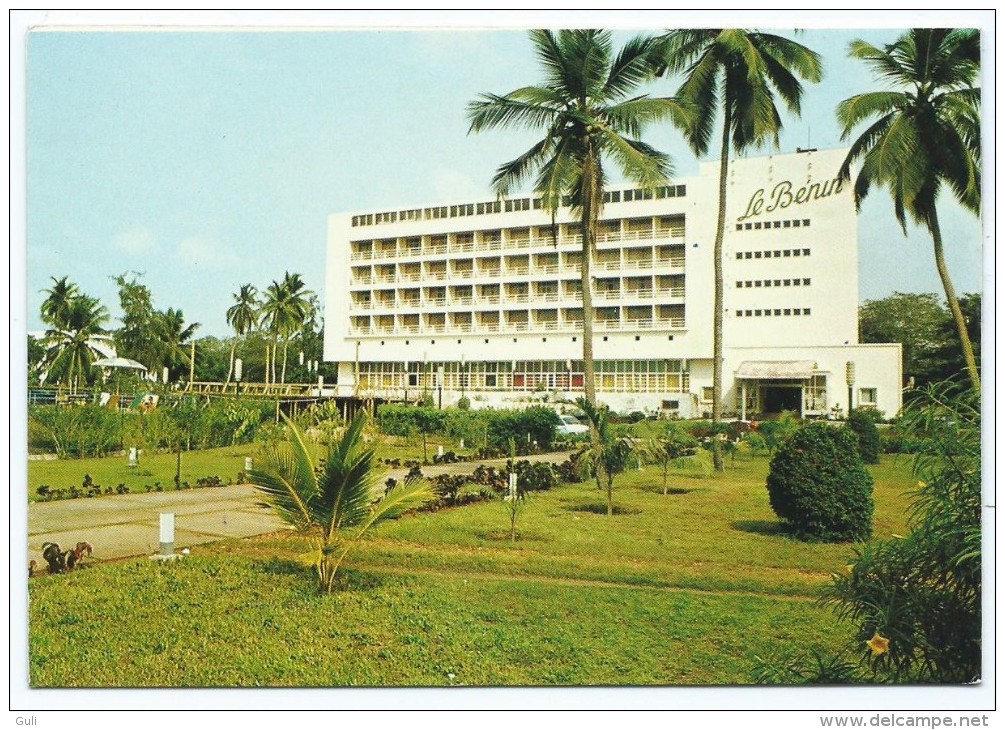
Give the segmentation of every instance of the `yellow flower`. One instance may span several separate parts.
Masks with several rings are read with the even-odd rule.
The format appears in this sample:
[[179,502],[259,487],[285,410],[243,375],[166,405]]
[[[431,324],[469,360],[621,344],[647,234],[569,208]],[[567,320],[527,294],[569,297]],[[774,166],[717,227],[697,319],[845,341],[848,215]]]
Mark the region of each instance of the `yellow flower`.
[[873,656],[879,656],[888,652],[889,648],[889,640],[876,632],[872,638],[864,643],[871,649]]
[[921,489],[925,488],[926,484],[924,481],[920,481],[917,483],[917,487],[920,489]]

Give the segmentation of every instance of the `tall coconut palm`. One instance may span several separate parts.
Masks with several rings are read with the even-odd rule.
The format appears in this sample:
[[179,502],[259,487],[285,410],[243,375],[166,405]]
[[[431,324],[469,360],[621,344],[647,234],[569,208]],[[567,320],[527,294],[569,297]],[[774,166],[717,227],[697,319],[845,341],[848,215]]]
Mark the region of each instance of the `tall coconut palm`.
[[979,72],[979,32],[972,29],[927,29],[910,29],[895,42],[880,49],[858,39],[850,45],[850,56],[865,61],[892,90],[868,92],[850,97],[839,104],[836,114],[843,128],[842,139],[848,139],[857,125],[869,121],[869,127],[854,141],[839,173],[849,180],[853,163],[861,161],[854,188],[856,203],[862,201],[873,184],[888,188],[893,198],[895,214],[906,234],[906,214],[932,235],[936,265],[958,333],[967,370],[974,390],[980,390],[980,377],[966,323],[946,264],[936,202],[944,184],[966,209],[979,214],[981,200],[980,89],[975,87]]
[[613,57],[610,31],[593,30],[533,30],[529,35],[545,74],[543,85],[519,88],[505,95],[484,94],[468,106],[469,133],[501,127],[543,129],[546,136],[521,155],[499,167],[492,181],[497,194],[504,195],[536,173],[534,189],[553,218],[561,205],[568,204],[579,214],[582,243],[583,354],[585,375],[585,397],[595,403],[592,285],[591,269],[605,182],[604,158],[612,159],[626,177],[645,187],[659,186],[672,172],[670,158],[636,138],[646,124],[667,119],[682,127],[691,122],[687,109],[676,100],[637,95],[638,87],[650,77],[647,61],[651,42],[640,37],[631,40]]
[[156,311],[153,322],[153,329],[160,346],[160,364],[168,369],[170,377],[177,377],[182,373],[183,368],[191,366],[191,356],[189,352],[190,341],[200,324],[195,322],[186,326],[182,310],[170,308],[165,311]]
[[[688,142],[697,155],[708,152],[717,118],[722,115],[718,212],[714,250],[713,361],[713,422],[718,423],[722,415],[723,313],[723,271],[722,248],[725,229],[727,180],[730,145],[736,153],[770,142],[777,147],[782,121],[775,102],[779,96],[791,113],[799,115],[802,90],[800,79],[815,82],[821,79],[822,69],[819,55],[800,44],[780,36],[744,29],[688,29],[669,31],[659,39],[654,59],[657,74],[685,74],[677,97],[696,108],[695,124],[687,131]],[[715,450],[715,464],[718,471],[724,468],[721,450]]]
[[234,368],[237,339],[243,337],[257,325],[259,317],[259,302],[257,296],[257,291],[253,285],[245,284],[240,287],[240,291],[232,296],[236,303],[226,310],[226,321],[234,329],[236,336],[231,348],[229,365],[225,385],[229,384]]
[[386,491],[376,476],[375,451],[363,443],[363,430],[367,416],[362,409],[356,415],[341,438],[322,449],[323,459],[317,459],[317,447],[309,443],[302,432],[285,416],[289,437],[287,442],[266,447],[262,466],[250,471],[250,478],[281,518],[296,528],[314,535],[313,563],[322,589],[331,592],[340,568],[351,548],[377,523],[420,505],[434,496],[427,482],[407,480]]
[[53,287],[42,292],[48,295],[41,305],[41,319],[48,324],[55,325],[65,321],[71,301],[80,294],[77,285],[69,281],[68,277],[65,276],[59,279],[52,277]]
[[312,292],[308,290],[299,274],[286,272],[282,281],[273,281],[266,290],[262,311],[263,322],[273,337],[272,372],[272,383],[277,379],[275,374],[279,338],[283,339],[284,346],[281,382],[285,382],[288,344],[290,336],[300,328],[309,314],[309,303]]
[[94,360],[104,356],[98,345],[111,342],[103,325],[109,320],[108,310],[96,299],[80,293],[68,298],[64,307],[54,314],[55,318],[50,329],[46,331],[43,343],[46,348],[44,367],[47,379],[67,382],[74,389],[82,378],[86,382],[90,382],[90,370]]

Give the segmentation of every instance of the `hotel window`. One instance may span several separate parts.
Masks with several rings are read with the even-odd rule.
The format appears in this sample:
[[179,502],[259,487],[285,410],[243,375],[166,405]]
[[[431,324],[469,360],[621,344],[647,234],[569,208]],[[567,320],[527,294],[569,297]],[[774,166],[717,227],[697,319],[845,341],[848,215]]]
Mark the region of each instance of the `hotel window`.
[[702,387],[701,392],[701,398],[702,402],[712,402],[714,395],[714,391],[712,387]]
[[877,402],[877,388],[859,388],[859,406],[875,406]]

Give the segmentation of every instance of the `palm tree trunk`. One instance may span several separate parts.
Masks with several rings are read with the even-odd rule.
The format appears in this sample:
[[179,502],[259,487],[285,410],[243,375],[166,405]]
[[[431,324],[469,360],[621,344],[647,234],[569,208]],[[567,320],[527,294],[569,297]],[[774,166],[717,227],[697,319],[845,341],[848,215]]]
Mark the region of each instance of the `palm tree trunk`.
[[287,366],[287,359],[288,341],[284,336],[284,346],[282,366],[281,373],[281,378],[280,382],[285,385],[285,377]]
[[228,371],[224,385],[224,391],[225,393],[231,379],[233,372],[234,368],[235,354],[237,341],[235,340],[232,344],[230,354]]
[[[723,321],[723,271],[722,256],[726,211],[726,197],[728,172],[729,136],[731,124],[731,110],[727,103],[724,109],[720,164],[718,214],[716,236],[713,249],[714,269],[713,342],[713,398],[712,413],[713,427],[721,421],[722,413]],[[714,468],[718,471],[724,471],[724,464],[721,441],[713,437],[713,456]]]
[[[594,188],[600,183],[595,170],[596,162],[592,153],[588,153],[584,162],[583,175],[581,233],[582,231],[582,262],[583,352],[585,388],[585,397],[591,404],[596,405],[595,366],[593,352],[593,315],[591,266],[594,246],[593,237],[599,212],[596,208],[595,192]],[[599,436],[591,426],[591,435],[595,441]]]
[[278,335],[273,339],[272,354],[272,360],[271,383],[274,384],[276,383],[276,363],[278,356]]
[[933,206],[929,221],[929,227],[932,233],[936,266],[947,297],[947,303],[954,320],[957,330],[967,370],[974,390],[980,392],[980,377],[972,345],[961,308],[945,262],[941,233],[936,210]]

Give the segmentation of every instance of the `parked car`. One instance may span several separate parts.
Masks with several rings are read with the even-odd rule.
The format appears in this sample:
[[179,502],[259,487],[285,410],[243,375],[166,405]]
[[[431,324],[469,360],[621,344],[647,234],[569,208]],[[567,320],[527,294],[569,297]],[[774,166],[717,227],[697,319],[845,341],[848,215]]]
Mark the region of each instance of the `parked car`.
[[567,436],[584,434],[589,432],[589,428],[574,417],[570,415],[560,415],[559,416],[561,423],[556,426],[556,433],[562,436]]

